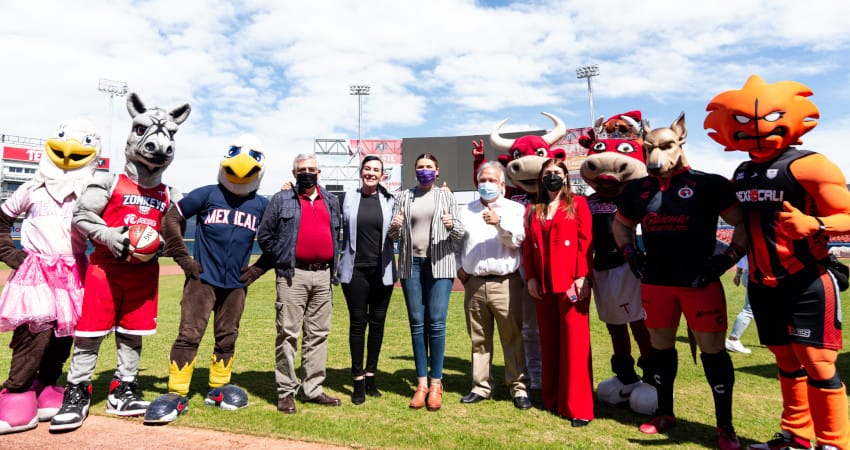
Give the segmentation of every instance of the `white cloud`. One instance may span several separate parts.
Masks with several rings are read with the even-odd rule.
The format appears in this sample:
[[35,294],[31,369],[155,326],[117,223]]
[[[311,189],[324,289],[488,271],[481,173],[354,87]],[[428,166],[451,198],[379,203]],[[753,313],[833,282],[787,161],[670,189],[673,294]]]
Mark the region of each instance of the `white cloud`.
[[[669,123],[683,110],[691,123],[692,162],[722,171],[737,163],[732,154],[717,151],[700,128],[706,102],[720,91],[740,87],[750,73],[759,73],[769,81],[797,79],[815,89],[816,101],[827,116],[809,140],[835,147],[845,111],[837,102],[850,100],[849,77],[843,70],[850,33],[844,22],[850,14],[849,2],[744,1],[683,3],[670,0],[648,2],[583,0],[518,3],[498,7],[468,0],[440,0],[410,4],[386,0],[290,2],[163,1],[115,2],[88,0],[71,4],[57,1],[3,2],[0,12],[7,22],[0,32],[0,57],[5,62],[0,93],[0,133],[46,137],[59,121],[76,116],[91,116],[105,131],[108,127],[108,97],[95,90],[100,77],[126,81],[147,103],[170,107],[189,101],[194,110],[177,137],[178,155],[164,178],[184,190],[215,182],[218,162],[229,140],[246,131],[256,134],[268,148],[270,165],[262,191],[274,190],[288,175],[293,155],[312,151],[315,138],[357,138],[357,101],[347,93],[349,83],[371,84],[373,94],[363,99],[363,138],[371,138],[488,133],[500,119],[511,116],[507,129],[548,127],[538,111],[556,112],[572,127],[587,124],[587,84],[575,78],[575,67],[597,62],[602,74],[593,80],[597,116],[639,108],[656,125]],[[129,122],[121,100],[116,98],[112,118],[113,151],[119,153]]]

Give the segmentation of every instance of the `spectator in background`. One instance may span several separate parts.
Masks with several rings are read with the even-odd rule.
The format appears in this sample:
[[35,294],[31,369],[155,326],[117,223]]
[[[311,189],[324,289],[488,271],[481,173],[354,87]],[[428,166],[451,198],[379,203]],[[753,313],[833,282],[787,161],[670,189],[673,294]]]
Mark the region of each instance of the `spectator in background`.
[[739,260],[736,266],[736,272],[733,278],[733,282],[735,286],[743,285],[745,293],[744,302],[742,309],[738,314],[733,325],[729,336],[725,342],[725,346],[728,351],[750,354],[751,350],[745,347],[741,342],[740,338],[748,326],[753,317],[753,314],[750,305],[747,290],[749,274],[748,265],[748,259],[746,255]]
[[465,228],[463,246],[459,253],[458,277],[465,287],[464,306],[468,331],[472,346],[472,389],[460,402],[468,404],[491,398],[494,387],[491,369],[493,354],[494,320],[501,340],[505,364],[505,379],[515,406],[524,411],[532,406],[527,393],[528,378],[522,336],[522,319],[523,281],[519,274],[521,247],[525,234],[523,223],[524,208],[521,204],[504,198],[505,182],[504,170],[499,162],[490,161],[481,165],[477,174],[479,201],[468,203],[459,213]]
[[[394,283],[397,277],[393,245],[388,235],[395,199],[380,183],[384,176],[383,164],[379,156],[369,155],[364,158],[360,167],[361,188],[347,194],[342,204],[343,228],[343,240],[340,262],[339,275],[349,312],[349,341],[353,382],[352,404],[363,404],[367,396],[380,397],[375,381],[379,356],[382,344],[385,319]],[[365,371],[363,365],[364,343],[366,348],[366,360]],[[367,326],[369,331],[368,341],[366,337]]]
[[[324,393],[322,386],[326,376],[327,339],[330,331],[332,312],[332,284],[336,279],[338,246],[337,238],[340,228],[340,208],[337,198],[318,184],[319,167],[314,155],[300,153],[293,162],[293,174],[296,179],[295,189],[280,191],[272,197],[258,228],[257,239],[262,250],[274,256],[277,279],[276,320],[277,331],[275,376],[278,398],[277,410],[289,414],[297,412],[294,400],[297,393],[305,401],[327,406],[340,406],[340,400]],[[295,364],[299,336],[303,332],[300,382],[296,373]]]
[[417,388],[408,407],[418,409],[427,405],[428,410],[435,411],[441,409],[443,392],[442,375],[445,346],[445,327],[449,298],[456,271],[455,252],[464,234],[464,228],[458,217],[457,207],[453,193],[433,186],[440,173],[437,158],[427,153],[418,156],[415,161],[416,177],[419,185],[401,192],[395,205],[389,233],[392,239],[399,240],[399,272],[409,318],[417,381]]
[[549,159],[543,165],[538,177],[538,197],[530,204],[525,221],[526,233],[522,259],[529,293],[536,301],[542,356],[542,393],[545,409],[570,420],[573,427],[585,426],[594,420],[589,319],[589,305],[591,286],[587,277],[591,270],[592,218],[585,198],[574,194],[571,189],[566,164],[561,160]]

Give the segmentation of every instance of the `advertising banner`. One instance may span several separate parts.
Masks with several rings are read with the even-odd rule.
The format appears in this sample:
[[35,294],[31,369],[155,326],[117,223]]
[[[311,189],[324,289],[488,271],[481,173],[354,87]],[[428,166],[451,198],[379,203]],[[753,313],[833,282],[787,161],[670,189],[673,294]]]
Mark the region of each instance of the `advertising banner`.
[[[38,148],[31,148],[8,146],[4,146],[2,156],[3,160],[8,160],[32,162],[39,162],[43,154],[43,150]],[[109,158],[101,158],[98,162],[98,169],[103,170],[109,170]]]
[[[385,165],[398,165],[402,164],[402,139],[373,140],[364,140],[360,141],[361,158],[370,155],[375,155],[380,156]],[[358,148],[358,140],[354,139],[349,142],[352,149]]]

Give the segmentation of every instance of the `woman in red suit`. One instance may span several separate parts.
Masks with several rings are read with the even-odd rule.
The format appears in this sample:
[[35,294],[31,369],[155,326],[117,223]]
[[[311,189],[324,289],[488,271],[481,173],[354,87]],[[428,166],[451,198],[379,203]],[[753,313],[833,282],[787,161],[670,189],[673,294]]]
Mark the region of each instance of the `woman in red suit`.
[[593,403],[589,317],[590,280],[586,278],[591,268],[591,215],[584,197],[574,195],[569,184],[567,167],[563,161],[551,159],[544,163],[538,177],[538,199],[529,205],[526,216],[526,239],[523,245],[523,264],[529,293],[535,299],[539,326],[543,366],[542,379],[542,397],[546,409],[570,420],[573,427],[585,426],[594,418]]

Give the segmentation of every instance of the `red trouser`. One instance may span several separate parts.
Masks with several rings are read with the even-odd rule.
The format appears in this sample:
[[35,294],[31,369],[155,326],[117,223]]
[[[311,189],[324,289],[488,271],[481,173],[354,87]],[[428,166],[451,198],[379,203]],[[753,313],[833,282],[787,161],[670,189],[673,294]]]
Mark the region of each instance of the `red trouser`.
[[572,304],[563,293],[543,295],[536,303],[542,358],[542,395],[545,409],[567,418],[594,420],[589,321],[589,299]]

